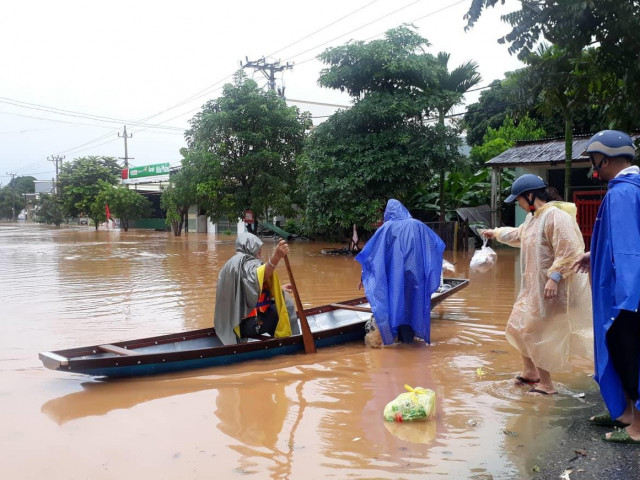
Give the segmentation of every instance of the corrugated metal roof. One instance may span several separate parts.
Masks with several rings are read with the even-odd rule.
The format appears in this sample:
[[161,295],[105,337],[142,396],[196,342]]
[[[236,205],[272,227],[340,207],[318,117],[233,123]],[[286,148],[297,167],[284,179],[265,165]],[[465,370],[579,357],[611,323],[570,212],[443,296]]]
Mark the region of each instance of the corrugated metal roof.
[[[515,146],[486,162],[485,165],[492,167],[505,167],[529,165],[548,165],[563,164],[565,157],[565,143],[564,138],[560,139],[548,139],[535,141],[517,142]],[[580,156],[586,147],[588,142],[592,135],[574,135],[572,149],[572,162],[581,163],[585,163],[589,161],[588,157]],[[640,136],[640,132],[631,135],[634,140]]]

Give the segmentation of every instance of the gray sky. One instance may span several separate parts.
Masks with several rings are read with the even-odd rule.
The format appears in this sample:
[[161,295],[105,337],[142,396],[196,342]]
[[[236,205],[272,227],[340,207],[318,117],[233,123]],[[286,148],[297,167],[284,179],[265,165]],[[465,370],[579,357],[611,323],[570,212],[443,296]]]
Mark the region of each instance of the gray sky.
[[[431,44],[430,53],[445,51],[451,53],[450,69],[470,59],[479,63],[483,86],[522,65],[496,40],[510,29],[498,17],[519,5],[515,0],[507,0],[507,6],[487,10],[473,29],[465,33],[463,16],[472,0],[325,0],[321,2],[237,0],[233,2],[198,0],[167,1],[161,0],[4,0],[0,6],[0,125],[0,184],[7,184],[12,173],[50,180],[55,173],[54,163],[47,159],[55,155],[65,156],[65,162],[84,155],[124,156],[124,139],[117,136],[127,124],[130,165],[137,166],[166,162],[179,166],[187,123],[207,100],[217,98],[245,56],[252,60],[265,57],[295,64],[282,77],[290,104],[311,112],[316,125],[337,108],[293,101],[297,100],[347,106],[348,96],[316,86],[322,64],[314,58],[325,49],[352,40],[370,40],[403,23],[413,23]],[[266,83],[262,74],[247,70],[261,86]],[[476,102],[479,92],[468,93],[466,103]]]

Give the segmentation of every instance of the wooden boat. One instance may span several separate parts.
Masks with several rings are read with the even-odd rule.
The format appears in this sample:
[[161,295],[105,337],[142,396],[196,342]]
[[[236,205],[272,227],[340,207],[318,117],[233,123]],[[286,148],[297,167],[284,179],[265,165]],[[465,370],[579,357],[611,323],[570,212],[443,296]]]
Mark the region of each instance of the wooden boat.
[[[96,376],[119,377],[140,376],[235,363],[245,361],[304,351],[302,335],[279,338],[265,337],[234,345],[223,345],[216,335],[214,327],[141,339],[40,353],[39,358],[48,369]],[[305,313],[317,348],[364,339],[365,325],[372,313],[366,296],[352,300],[308,309]],[[446,278],[440,290],[432,295],[431,306],[435,306],[468,285],[468,280]]]

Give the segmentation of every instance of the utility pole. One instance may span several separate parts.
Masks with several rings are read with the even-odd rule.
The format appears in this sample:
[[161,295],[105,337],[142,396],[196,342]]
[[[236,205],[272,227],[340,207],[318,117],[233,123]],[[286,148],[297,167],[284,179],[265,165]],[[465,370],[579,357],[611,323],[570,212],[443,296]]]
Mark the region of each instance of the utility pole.
[[125,156],[119,158],[124,159],[124,168],[127,169],[128,167],[128,163],[129,159],[133,159],[133,157],[128,157],[128,149],[127,140],[128,138],[132,138],[132,134],[127,135],[126,126],[124,126],[123,128],[123,132],[122,136],[119,131],[118,134],[119,139],[120,137],[124,138],[124,146]]
[[54,194],[58,194],[58,179],[59,169],[62,165],[62,161],[66,158],[65,156],[53,155],[49,157],[48,156],[48,160],[53,162],[55,165],[56,173],[54,185]]
[[6,172],[6,174],[12,178],[10,182],[12,186],[12,220],[14,220],[14,222],[16,218],[15,215],[15,179],[16,173]]
[[[269,90],[276,91],[275,73],[284,71],[284,69],[293,69],[293,64],[286,63],[286,65],[281,65],[279,61],[268,63],[264,57],[255,61],[251,61],[245,56],[246,62],[243,66],[242,61],[241,63],[242,68],[251,68],[259,71],[264,75],[268,82]],[[276,90],[279,97],[284,98],[285,94],[285,86]]]

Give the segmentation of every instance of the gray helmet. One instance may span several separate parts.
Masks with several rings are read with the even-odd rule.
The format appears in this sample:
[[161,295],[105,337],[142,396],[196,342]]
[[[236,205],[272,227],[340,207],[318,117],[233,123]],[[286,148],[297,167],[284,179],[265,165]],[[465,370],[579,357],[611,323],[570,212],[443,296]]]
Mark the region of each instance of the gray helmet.
[[515,201],[517,197],[528,191],[541,189],[547,187],[547,183],[539,176],[532,174],[524,174],[516,179],[512,185],[511,189],[511,193],[505,200],[506,203],[510,203]]
[[592,153],[600,153],[607,157],[611,157],[626,156],[632,159],[635,158],[635,147],[632,138],[627,134],[623,132],[615,130],[603,130],[592,136],[588,143],[583,155],[589,155]]

